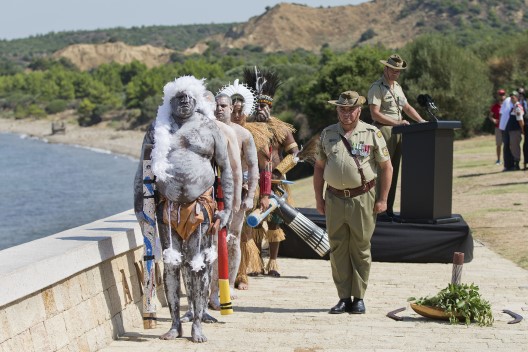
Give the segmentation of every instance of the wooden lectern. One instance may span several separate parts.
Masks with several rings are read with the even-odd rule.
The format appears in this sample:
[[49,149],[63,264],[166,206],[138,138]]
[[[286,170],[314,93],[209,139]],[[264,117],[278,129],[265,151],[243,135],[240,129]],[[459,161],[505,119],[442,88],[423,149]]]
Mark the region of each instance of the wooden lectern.
[[461,127],[461,121],[430,121],[432,122],[393,127],[392,134],[402,133],[401,207],[400,215],[403,222],[430,223],[442,223],[459,221],[460,217],[452,216],[452,191],[454,130]]

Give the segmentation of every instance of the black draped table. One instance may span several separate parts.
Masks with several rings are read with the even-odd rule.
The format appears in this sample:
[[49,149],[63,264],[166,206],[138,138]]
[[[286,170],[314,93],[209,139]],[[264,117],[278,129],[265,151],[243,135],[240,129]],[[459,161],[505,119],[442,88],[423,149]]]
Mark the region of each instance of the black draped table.
[[[463,252],[465,263],[470,262],[473,258],[473,241],[469,227],[460,215],[455,215],[461,219],[455,222],[429,224],[425,223],[395,222],[384,220],[379,218],[371,241],[372,247],[372,261],[385,262],[437,263],[452,263],[454,252]],[[318,255],[298,236],[286,225],[281,225],[286,234],[286,240],[281,243],[279,255],[285,257],[311,259],[329,259],[328,256],[322,258]],[[299,208],[298,210],[322,229],[326,228],[325,217],[312,208]]]

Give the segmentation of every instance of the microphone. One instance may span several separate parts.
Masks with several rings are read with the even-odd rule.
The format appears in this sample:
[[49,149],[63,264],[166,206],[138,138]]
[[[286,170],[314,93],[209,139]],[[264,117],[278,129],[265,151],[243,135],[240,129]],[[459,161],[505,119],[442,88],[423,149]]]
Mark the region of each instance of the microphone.
[[417,98],[417,102],[418,102],[420,106],[425,107],[427,107],[427,100],[426,95],[422,94],[419,94]]
[[435,111],[437,112],[438,110],[431,96],[427,94],[422,94],[418,95],[417,100],[420,106],[424,107],[429,115],[436,121],[438,121],[438,119],[434,113]]

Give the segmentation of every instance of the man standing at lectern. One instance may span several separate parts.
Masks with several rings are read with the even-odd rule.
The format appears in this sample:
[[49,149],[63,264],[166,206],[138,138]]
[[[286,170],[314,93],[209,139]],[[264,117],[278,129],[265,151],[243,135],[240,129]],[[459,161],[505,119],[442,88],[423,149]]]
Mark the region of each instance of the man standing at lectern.
[[[392,180],[388,196],[386,213],[390,218],[394,217],[393,208],[401,158],[401,134],[392,134],[392,127],[400,125],[409,125],[408,121],[403,119],[403,112],[413,120],[420,123],[425,121],[420,115],[408,102],[401,87],[397,81],[400,75],[401,71],[407,69],[407,63],[398,54],[393,54],[386,60],[380,60],[384,67],[382,76],[372,84],[368,92],[368,100],[371,116],[374,121],[374,125],[379,128],[386,142],[389,152],[393,169]],[[379,183],[376,190],[379,194]]]

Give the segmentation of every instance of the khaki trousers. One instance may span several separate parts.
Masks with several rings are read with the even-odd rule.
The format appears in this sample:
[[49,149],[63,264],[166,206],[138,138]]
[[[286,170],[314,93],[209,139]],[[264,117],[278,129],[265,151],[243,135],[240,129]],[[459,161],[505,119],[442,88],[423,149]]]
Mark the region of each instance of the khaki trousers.
[[325,197],[326,229],[329,237],[330,247],[330,258],[333,278],[340,299],[352,297],[363,299],[367,287],[371,263],[371,246],[370,242],[375,226],[376,217],[373,211],[375,200],[375,188],[364,194],[353,198],[342,199],[327,191]]

